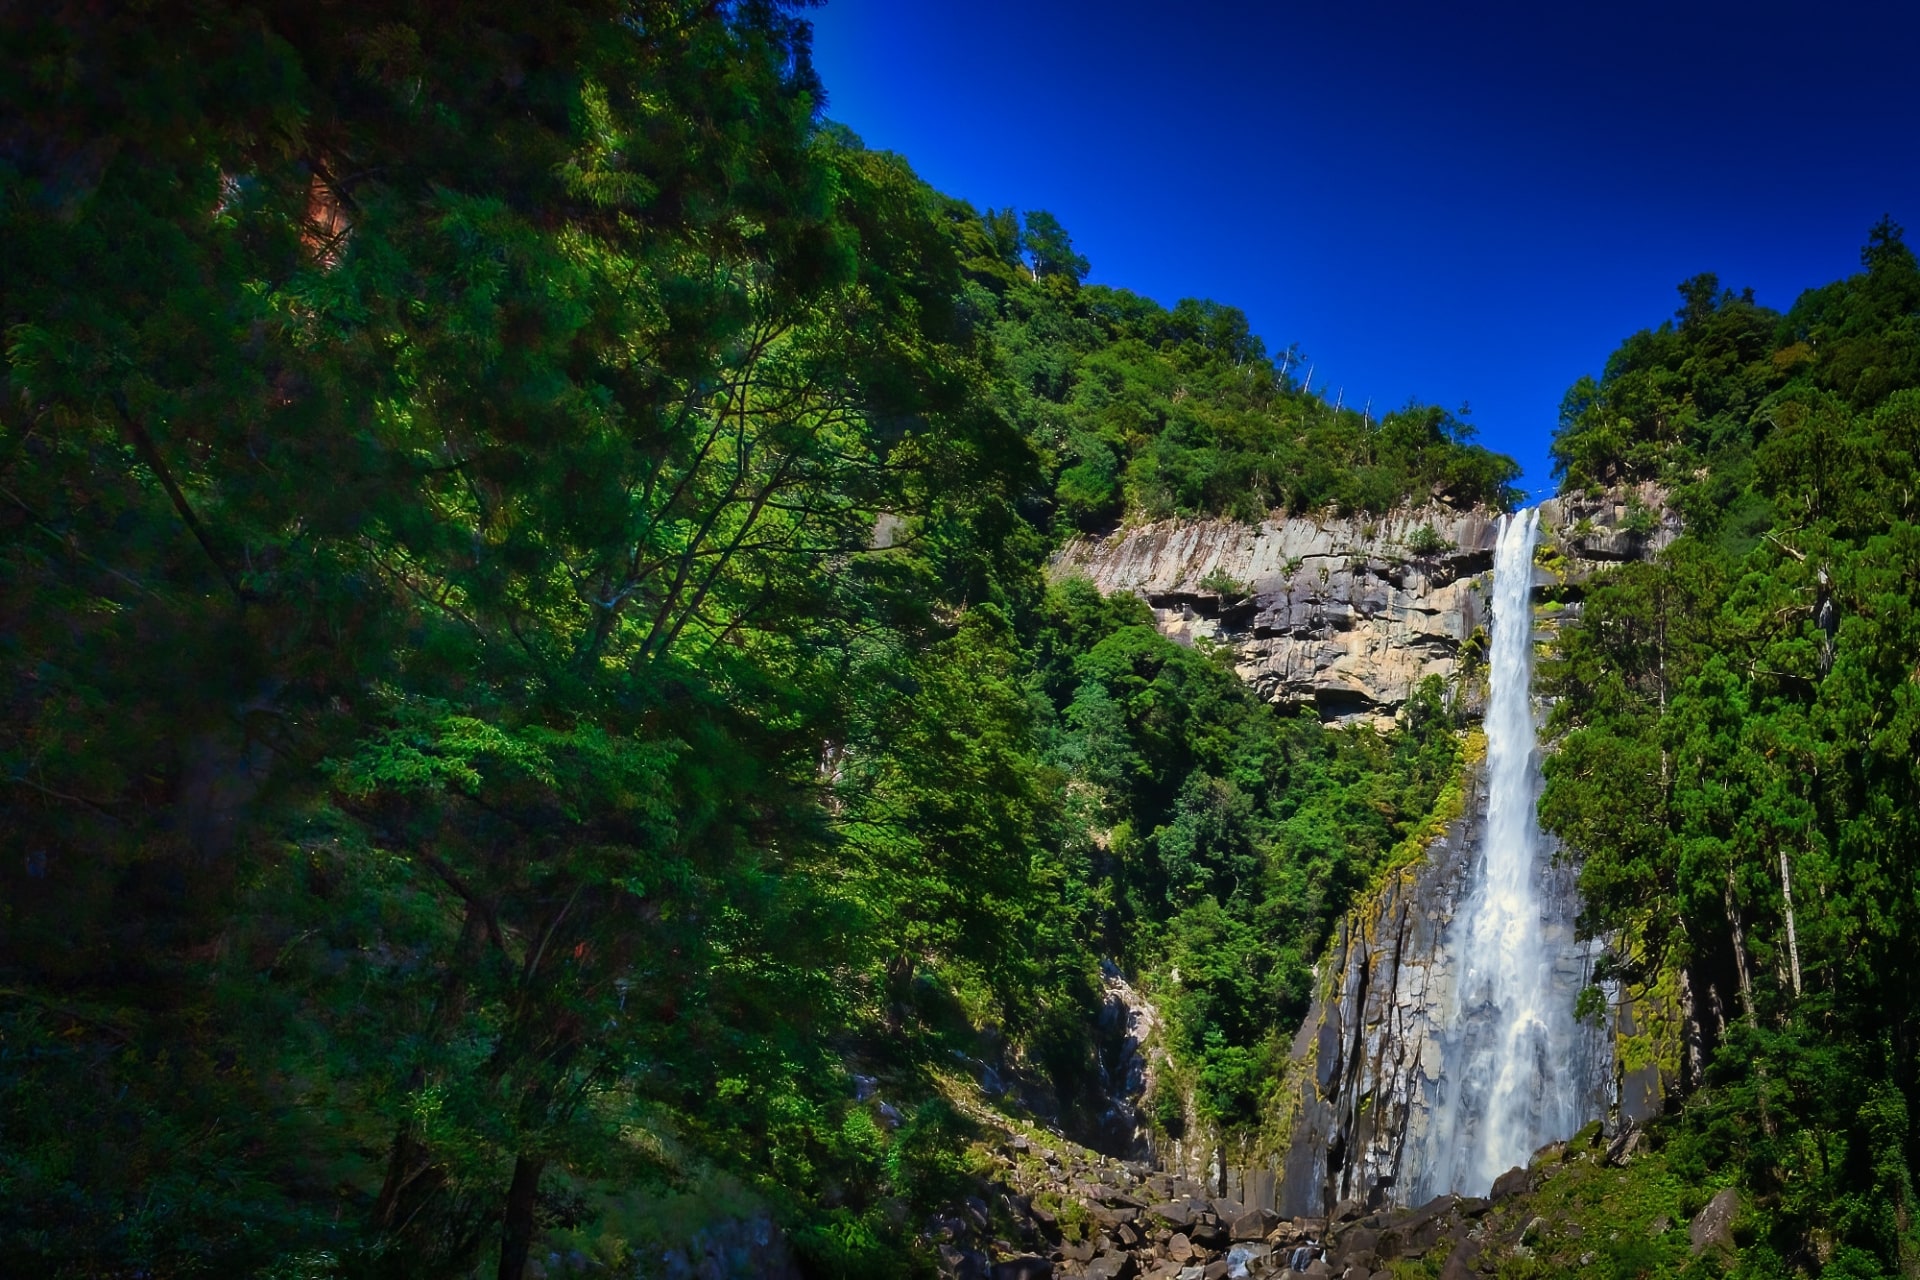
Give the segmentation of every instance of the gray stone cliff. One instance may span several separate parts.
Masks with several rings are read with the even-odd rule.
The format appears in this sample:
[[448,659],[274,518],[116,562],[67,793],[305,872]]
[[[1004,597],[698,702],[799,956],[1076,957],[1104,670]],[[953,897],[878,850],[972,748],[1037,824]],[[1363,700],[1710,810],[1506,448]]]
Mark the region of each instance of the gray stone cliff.
[[[1070,542],[1053,560],[1053,576],[1085,575],[1104,592],[1126,591],[1146,599],[1163,634],[1188,643],[1204,638],[1231,648],[1239,674],[1274,703],[1315,706],[1328,722],[1388,721],[1428,675],[1451,681],[1460,670],[1462,649],[1486,620],[1486,575],[1490,569],[1498,514],[1481,508],[1463,511],[1437,506],[1399,509],[1376,517],[1275,515],[1257,525],[1221,520],[1166,520]],[[1679,526],[1656,489],[1557,498],[1542,505],[1545,540],[1561,557],[1560,577],[1577,582],[1605,563],[1649,556],[1676,537]]]

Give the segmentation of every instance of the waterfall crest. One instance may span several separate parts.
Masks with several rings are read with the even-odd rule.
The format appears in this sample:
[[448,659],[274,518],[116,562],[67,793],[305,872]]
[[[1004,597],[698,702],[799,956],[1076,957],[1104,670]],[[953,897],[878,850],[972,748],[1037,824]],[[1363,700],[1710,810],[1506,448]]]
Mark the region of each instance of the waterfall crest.
[[1501,520],[1494,561],[1487,736],[1487,816],[1483,839],[1475,852],[1466,899],[1448,926],[1445,949],[1456,958],[1457,975],[1440,1030],[1443,1064],[1430,1123],[1413,1161],[1413,1203],[1439,1193],[1484,1194],[1499,1174],[1528,1160],[1537,1147],[1569,1136],[1599,1112],[1591,1074],[1597,1031],[1579,1026],[1573,1016],[1573,1000],[1585,976],[1586,955],[1573,936],[1574,897],[1570,871],[1556,866],[1535,818],[1540,776],[1531,682],[1534,646],[1531,592],[1538,511],[1532,508]]

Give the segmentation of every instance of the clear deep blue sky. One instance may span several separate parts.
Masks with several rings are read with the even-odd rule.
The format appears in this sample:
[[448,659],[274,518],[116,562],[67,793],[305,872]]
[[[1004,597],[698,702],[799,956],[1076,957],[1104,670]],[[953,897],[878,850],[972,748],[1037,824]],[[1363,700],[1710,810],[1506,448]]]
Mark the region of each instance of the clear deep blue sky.
[[1315,386],[1380,411],[1415,397],[1454,408],[1468,402],[1482,441],[1521,460],[1530,488],[1551,483],[1546,450],[1563,391],[1580,373],[1597,373],[1620,338],[1672,315],[1680,280],[1706,270],[1782,309],[1802,290],[1854,272],[1869,226],[1889,212],[1920,248],[1920,3],[1457,2],[1451,3],[1076,3],[1053,0],[834,0],[811,15],[829,114],[876,147],[903,153],[932,185],[979,205],[1047,209],[1062,219],[1098,281],[1158,298],[1206,297],[1243,308],[1272,350],[1296,341],[1315,367]]

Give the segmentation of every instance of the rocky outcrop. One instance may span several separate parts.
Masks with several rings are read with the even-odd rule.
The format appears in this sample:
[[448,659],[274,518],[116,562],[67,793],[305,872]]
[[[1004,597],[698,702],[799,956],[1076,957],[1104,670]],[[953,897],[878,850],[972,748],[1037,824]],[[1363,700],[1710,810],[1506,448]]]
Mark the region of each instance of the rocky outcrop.
[[[1486,576],[1491,567],[1498,513],[1481,508],[1462,511],[1437,505],[1394,510],[1380,516],[1302,516],[1279,513],[1256,525],[1224,520],[1166,520],[1070,542],[1052,562],[1054,577],[1086,576],[1104,592],[1125,591],[1146,599],[1162,632],[1185,643],[1204,638],[1231,648],[1239,675],[1277,704],[1314,706],[1328,722],[1387,721],[1428,675],[1451,681],[1460,669],[1463,648],[1487,619]],[[1542,504],[1543,541],[1552,562],[1539,581],[1574,588],[1606,564],[1650,557],[1679,536],[1680,522],[1657,486],[1643,486],[1555,498]]]
[[1174,1280],[1281,1274],[1292,1251],[1325,1235],[1324,1222],[1284,1219],[1260,1199],[1257,1179],[1249,1199],[1223,1193],[1199,1180],[1153,1168],[1142,1162],[1113,1160],[1052,1134],[1007,1133],[990,1154],[999,1191],[997,1204],[978,1198],[934,1217],[924,1232],[946,1276],[979,1280],[1007,1277],[1086,1277]]
[[1395,512],[1379,518],[1276,516],[1255,526],[1229,521],[1172,520],[1131,528],[1104,538],[1074,540],[1055,558],[1055,577],[1084,574],[1104,592],[1128,591],[1147,600],[1162,631],[1180,641],[1207,638],[1231,647],[1239,674],[1273,702],[1314,705],[1330,722],[1390,717],[1427,675],[1453,676],[1462,645],[1486,616],[1481,574],[1490,568],[1496,515],[1484,510],[1461,512],[1437,507]]
[[1672,543],[1683,532],[1679,513],[1672,508],[1665,490],[1651,482],[1594,492],[1564,494],[1541,504],[1541,525],[1545,543],[1569,561],[1565,578],[1582,579],[1605,564],[1649,559]]
[[1124,1277],[1130,1280],[1212,1280],[1306,1274],[1377,1280],[1399,1274],[1462,1280],[1501,1274],[1580,1275],[1626,1247],[1649,1272],[1678,1273],[1692,1254],[1713,1250],[1729,1268],[1737,1263],[1737,1200],[1724,1192],[1686,1226],[1681,1191],[1659,1167],[1628,1197],[1618,1195],[1623,1167],[1638,1162],[1628,1129],[1609,1141],[1596,1123],[1499,1177],[1485,1198],[1436,1196],[1418,1206],[1371,1209],[1349,1198],[1322,1215],[1288,1215],[1259,1200],[1257,1191],[1227,1196],[1193,1178],[1107,1158],[1048,1133],[1002,1131],[985,1153],[993,1168],[991,1191],[935,1216],[924,1228],[944,1276],[957,1280],[1034,1280],[1041,1277]]
[[1096,1026],[1101,1092],[1105,1104],[1099,1116],[1099,1149],[1131,1160],[1153,1161],[1156,1155],[1150,1127],[1142,1114],[1143,1101],[1152,1088],[1156,1072],[1152,1052],[1161,1022],[1156,1008],[1129,983],[1118,966],[1111,961],[1101,961],[1104,995]]

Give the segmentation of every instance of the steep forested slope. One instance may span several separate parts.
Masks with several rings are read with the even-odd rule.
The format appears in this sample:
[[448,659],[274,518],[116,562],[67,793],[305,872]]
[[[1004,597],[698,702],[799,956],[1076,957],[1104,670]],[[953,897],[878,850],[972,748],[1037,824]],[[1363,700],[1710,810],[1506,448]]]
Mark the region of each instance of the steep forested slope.
[[[1090,285],[1057,222],[967,210],[819,120],[804,26],[784,3],[587,2],[562,5],[14,6],[0,20],[0,648],[7,676],[0,704],[0,1264],[31,1275],[518,1275],[536,1235],[556,1231],[624,1266],[662,1227],[635,1199],[682,1189],[773,1206],[820,1274],[897,1275],[923,1266],[915,1217],[967,1188],[960,1116],[938,1101],[939,1074],[990,1042],[1057,1091],[1067,1124],[1087,1091],[1100,957],[1167,974],[1176,1051],[1209,1121],[1249,1121],[1274,1040],[1342,896],[1425,815],[1459,752],[1435,694],[1390,738],[1278,716],[1208,656],[1157,637],[1136,605],[1044,585],[1043,555],[1064,529],[1137,513],[1504,499],[1514,469],[1431,408],[1371,419],[1310,396],[1225,307],[1156,304]],[[906,1115],[854,1085],[855,1069],[881,1069]]]
[[1056,220],[1041,212],[1028,216],[1024,230],[1014,211],[988,211],[984,218],[963,204],[948,204],[972,283],[965,302],[976,314],[989,315],[1001,367],[996,387],[1006,411],[1041,452],[1058,518],[1067,528],[1098,529],[1123,516],[1224,515],[1258,521],[1275,508],[1378,512],[1401,503],[1511,506],[1517,464],[1472,443],[1472,427],[1439,407],[1415,404],[1383,415],[1327,403],[1303,383],[1302,355],[1291,347],[1276,361],[1237,308],[1187,299],[1170,310],[1123,290],[1076,284],[1087,269]]
[[1600,377],[1571,391],[1554,453],[1570,487],[1646,477],[1669,486],[1689,529],[1656,563],[1622,567],[1591,590],[1547,680],[1558,701],[1542,817],[1584,857],[1581,882],[1593,931],[1617,940],[1611,970],[1649,1008],[1683,1015],[1651,1044],[1685,1101],[1672,1136],[1675,1168],[1694,1183],[1740,1182],[1758,1197],[1747,1273],[1910,1274],[1920,1262],[1912,1184],[1920,1046],[1915,963],[1920,954],[1920,754],[1920,295],[1920,269],[1896,226],[1882,221],[1862,253],[1863,272],[1805,294],[1782,316],[1703,277],[1686,283],[1677,321],[1629,338]]

